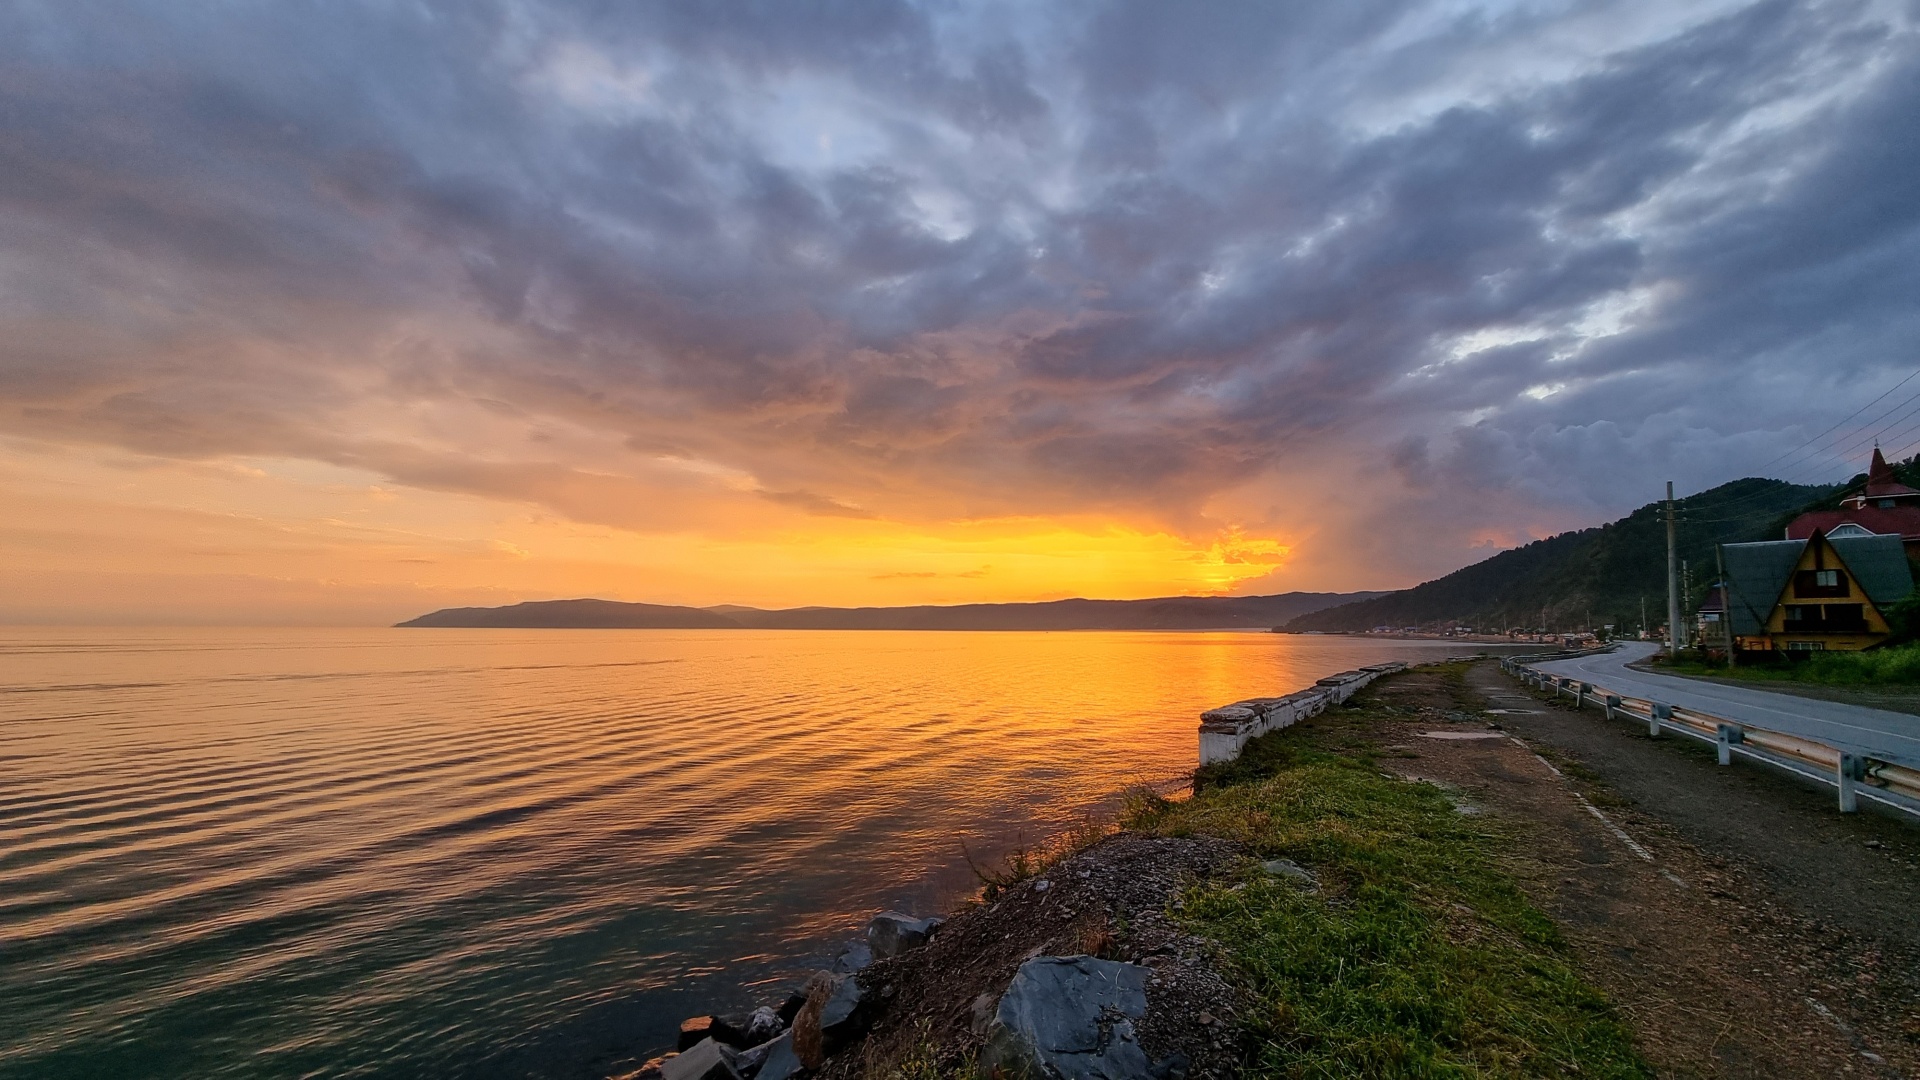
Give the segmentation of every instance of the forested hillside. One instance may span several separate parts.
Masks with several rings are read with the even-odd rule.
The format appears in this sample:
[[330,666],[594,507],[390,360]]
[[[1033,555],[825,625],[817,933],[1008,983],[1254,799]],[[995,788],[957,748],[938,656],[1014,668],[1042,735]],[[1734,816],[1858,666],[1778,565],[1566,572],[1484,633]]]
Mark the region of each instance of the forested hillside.
[[[1553,536],[1497,555],[1449,575],[1400,592],[1303,615],[1284,625],[1288,631],[1346,631],[1459,623],[1479,628],[1530,627],[1569,630],[1607,622],[1627,631],[1640,629],[1643,597],[1648,622],[1656,626],[1665,622],[1666,537],[1663,504],[1655,501],[1608,525]],[[1677,546],[1681,558],[1690,564],[1695,595],[1704,594],[1713,577],[1716,544],[1781,538],[1785,523],[1809,505],[1831,505],[1846,488],[1796,485],[1774,480],[1747,477],[1677,501]]]

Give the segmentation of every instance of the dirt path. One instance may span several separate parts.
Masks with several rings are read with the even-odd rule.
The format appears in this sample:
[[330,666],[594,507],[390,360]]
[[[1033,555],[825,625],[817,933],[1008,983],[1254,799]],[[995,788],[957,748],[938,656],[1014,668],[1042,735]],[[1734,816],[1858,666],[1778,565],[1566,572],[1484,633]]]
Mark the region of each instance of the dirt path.
[[1422,673],[1390,680],[1377,690],[1377,699],[1410,710],[1410,722],[1379,734],[1391,744],[1390,768],[1459,789],[1465,808],[1514,825],[1523,856],[1514,870],[1561,925],[1587,970],[1635,1025],[1644,1053],[1664,1075],[1727,1077],[1920,1077],[1920,829],[1867,815],[1839,816],[1825,798],[1749,768],[1723,769],[1675,739],[1651,741],[1628,725],[1561,708],[1530,694],[1488,662],[1471,669],[1464,683]]

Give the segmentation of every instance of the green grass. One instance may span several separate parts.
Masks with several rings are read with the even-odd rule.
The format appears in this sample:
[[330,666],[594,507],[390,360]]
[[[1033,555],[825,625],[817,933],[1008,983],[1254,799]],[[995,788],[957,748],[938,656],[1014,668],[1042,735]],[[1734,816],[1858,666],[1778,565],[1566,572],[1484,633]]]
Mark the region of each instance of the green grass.
[[1903,645],[1858,652],[1821,652],[1791,662],[1743,663],[1733,668],[1687,659],[1661,664],[1678,674],[1708,675],[1760,682],[1790,682],[1832,686],[1920,685],[1920,641]]
[[1180,915],[1193,931],[1219,942],[1259,1006],[1247,1033],[1258,1049],[1249,1075],[1280,1077],[1644,1077],[1650,1074],[1609,1004],[1576,973],[1558,930],[1500,866],[1513,840],[1483,819],[1461,814],[1442,789],[1382,775],[1365,729],[1383,714],[1362,708],[1335,710],[1312,722],[1253,742],[1236,763],[1202,773],[1192,799],[1137,807],[1129,825],[1163,835],[1211,835],[1244,842],[1262,859],[1289,857],[1319,875],[1319,891],[1301,889],[1250,867],[1239,880],[1194,886]]

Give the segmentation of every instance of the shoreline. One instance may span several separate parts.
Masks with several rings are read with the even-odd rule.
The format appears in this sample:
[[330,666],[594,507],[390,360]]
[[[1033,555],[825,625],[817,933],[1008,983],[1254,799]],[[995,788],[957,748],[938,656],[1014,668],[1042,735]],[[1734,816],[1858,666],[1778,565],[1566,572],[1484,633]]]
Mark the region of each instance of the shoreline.
[[1562,636],[1555,635],[1549,640],[1523,640],[1501,635],[1481,634],[1410,634],[1402,632],[1376,633],[1368,631],[1288,631],[1277,629],[1268,632],[1297,637],[1316,637],[1392,641],[1423,642],[1453,642],[1478,645],[1504,645],[1519,648],[1535,648],[1545,645],[1559,647],[1562,643]]
[[[1623,804],[1570,752],[1519,738],[1511,726],[1553,737],[1561,729],[1635,741],[1635,753],[1677,759],[1668,767],[1728,779],[1669,740],[1656,743],[1566,712],[1553,700],[1518,689],[1483,660],[1457,660],[1384,675],[1350,701],[1249,740],[1239,757],[1195,770],[1193,794],[1180,801],[1137,790],[1116,822],[1056,837],[1047,851],[976,869],[981,892],[939,918],[876,915],[865,940],[767,1013],[792,1025],[759,1048],[707,1037],[752,1019],[694,1017],[682,1053],[631,1066],[613,1080],[963,1077],[997,1069],[1199,1080],[1357,1067],[1371,1073],[1455,1069],[1546,1074],[1831,1075],[1852,1063],[1912,1066],[1920,1052],[1899,1042],[1900,1000],[1920,1005],[1920,977],[1898,965],[1899,942],[1834,936],[1834,929],[1780,909],[1756,872],[1696,850]],[[1859,966],[1885,956],[1895,996],[1878,1005]],[[1040,1030],[1085,1032],[1071,1061],[1037,1035]],[[1797,793],[1759,784],[1755,798],[1790,808]],[[1843,828],[1897,828],[1826,817]],[[1729,1022],[1693,1023],[1701,1008]],[[1824,1013],[1803,1019],[1813,994]]]
[[[1056,1023],[1099,1024],[1098,1010],[1116,1007],[1084,987],[1116,981],[1139,983],[1126,1018],[1108,1074],[1215,1080],[1244,1074],[1248,1065],[1247,1024],[1262,1006],[1236,976],[1230,947],[1197,929],[1183,914],[1195,888],[1237,892],[1255,884],[1272,891],[1318,893],[1338,872],[1314,859],[1266,858],[1276,853],[1249,839],[1160,827],[1157,818],[1190,811],[1260,774],[1265,759],[1307,735],[1279,730],[1296,722],[1291,712],[1284,721],[1240,725],[1239,746],[1192,770],[1185,800],[1147,789],[1129,791],[1117,820],[1052,838],[1041,853],[1017,852],[1002,864],[973,868],[981,890],[943,915],[918,918],[889,911],[873,916],[864,939],[850,943],[831,967],[750,1014],[694,1016],[683,1022],[678,1049],[613,1074],[608,1080],[786,1080],[802,1076],[847,1080],[878,1075],[970,1076],[980,1069],[1041,1072],[1062,1067],[1020,1020],[1038,1009]],[[1296,721],[1308,725],[1367,708],[1350,702],[1370,682],[1385,683],[1438,666],[1394,664],[1331,676],[1297,695],[1255,703],[1317,697]],[[1206,712],[1200,736],[1205,757],[1207,731],[1247,702]],[[1056,970],[1068,972],[1074,990],[1034,985]],[[1437,664],[1458,667],[1480,658],[1454,658]]]

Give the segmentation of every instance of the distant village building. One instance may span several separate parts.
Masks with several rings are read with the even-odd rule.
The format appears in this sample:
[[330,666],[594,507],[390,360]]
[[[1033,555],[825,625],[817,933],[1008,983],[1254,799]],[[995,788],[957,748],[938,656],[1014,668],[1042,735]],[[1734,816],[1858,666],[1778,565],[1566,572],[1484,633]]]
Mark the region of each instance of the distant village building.
[[1912,593],[1914,586],[1902,535],[1854,532],[1827,534],[1817,529],[1804,539],[1725,545],[1726,595],[1720,604],[1727,613],[1738,649],[1794,652],[1868,649],[1885,641],[1890,633],[1886,610]]
[[1786,528],[1786,539],[1804,541],[1818,532],[1835,539],[1873,535],[1893,535],[1901,538],[1911,556],[1920,557],[1920,491],[1899,482],[1877,446],[1873,454],[1865,490],[1842,499],[1838,509],[1810,511],[1794,519]]
[[1695,613],[1695,628],[1693,640],[1705,648],[1712,650],[1724,650],[1727,644],[1726,629],[1726,585],[1722,582],[1716,582],[1709,589],[1707,596]]

